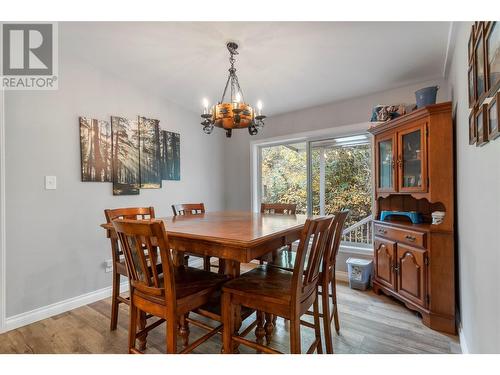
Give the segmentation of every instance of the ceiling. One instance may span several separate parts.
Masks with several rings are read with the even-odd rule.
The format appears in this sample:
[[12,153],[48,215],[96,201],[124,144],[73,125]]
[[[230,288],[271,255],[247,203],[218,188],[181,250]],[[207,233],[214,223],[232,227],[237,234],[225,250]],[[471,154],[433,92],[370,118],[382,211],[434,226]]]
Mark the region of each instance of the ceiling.
[[83,23],[59,23],[60,53],[69,53],[94,65],[193,111],[200,112],[204,96],[214,103],[220,99],[228,73],[228,52],[225,46],[226,41],[234,40],[241,44],[235,65],[246,103],[255,104],[258,99],[263,101],[265,114],[272,115],[372,93],[442,76],[445,62],[450,22],[134,22],[87,22]]

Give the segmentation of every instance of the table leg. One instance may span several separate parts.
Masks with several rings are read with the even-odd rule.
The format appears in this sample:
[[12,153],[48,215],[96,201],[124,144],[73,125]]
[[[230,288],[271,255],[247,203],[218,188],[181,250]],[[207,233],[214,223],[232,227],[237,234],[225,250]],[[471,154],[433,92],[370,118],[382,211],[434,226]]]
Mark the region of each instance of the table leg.
[[[263,345],[264,337],[266,333],[265,329],[264,328],[264,313],[261,311],[256,311],[256,317],[257,325],[255,330],[256,342],[261,345]],[[257,353],[261,353],[260,349],[259,351],[258,349]]]
[[[225,259],[223,263],[224,267],[224,274],[232,278],[237,278],[240,274],[240,263],[236,261]],[[233,314],[234,318],[234,335],[238,335],[240,328],[242,324],[241,313],[241,306],[237,305],[233,307],[234,310]],[[232,352],[236,354],[240,352],[237,345]]]
[[264,326],[265,332],[266,341],[267,345],[270,345],[272,336],[274,331],[274,323],[273,325],[274,318],[273,314],[267,313],[265,313],[265,319],[266,321]]
[[240,264],[239,262],[227,259],[224,259],[223,263],[224,269],[224,274],[232,278],[238,277],[240,274]]
[[175,267],[180,267],[180,266],[184,267],[185,265],[185,263],[184,252],[175,250],[172,250],[172,255],[173,263]]

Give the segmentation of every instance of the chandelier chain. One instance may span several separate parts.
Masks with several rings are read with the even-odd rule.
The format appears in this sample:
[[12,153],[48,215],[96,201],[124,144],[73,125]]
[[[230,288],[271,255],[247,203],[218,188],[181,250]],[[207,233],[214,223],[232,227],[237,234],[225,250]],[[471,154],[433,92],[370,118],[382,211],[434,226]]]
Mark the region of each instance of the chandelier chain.
[[239,53],[235,49],[228,47],[230,54],[229,60],[230,64],[229,74],[221,99],[222,104],[226,95],[229,84],[231,84],[230,91],[230,99],[231,101],[235,100],[236,93],[240,92],[240,100],[244,101],[243,99],[243,95],[236,72],[236,68],[234,67],[236,60],[233,56]]
[[224,100],[226,93],[227,89],[231,79],[231,75],[229,75],[227,80],[226,83],[221,99],[220,103],[223,103],[224,101]]

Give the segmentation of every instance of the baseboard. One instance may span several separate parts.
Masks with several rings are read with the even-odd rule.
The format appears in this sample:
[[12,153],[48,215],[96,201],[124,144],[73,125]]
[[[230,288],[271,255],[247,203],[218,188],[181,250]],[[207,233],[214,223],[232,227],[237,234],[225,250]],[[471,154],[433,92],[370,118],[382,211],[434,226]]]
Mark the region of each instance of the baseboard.
[[349,282],[348,273],[345,271],[335,271],[335,277],[337,281],[348,282]]
[[[103,299],[111,296],[112,292],[112,287],[110,286],[56,303],[6,318],[5,323],[4,332],[5,332],[45,319]],[[337,281],[348,282],[348,273],[344,271],[336,271],[336,277]],[[121,291],[128,291],[128,282],[123,282],[120,287]],[[459,338],[462,344],[462,334]]]
[[458,329],[460,346],[462,351],[462,354],[469,354],[469,351],[465,337],[465,335],[461,323]]
[[[5,332],[11,330],[39,321],[94,302],[110,297],[112,294],[112,287],[110,286],[59,302],[10,317],[6,318],[4,330]],[[124,292],[128,290],[128,281],[120,284],[120,291]]]

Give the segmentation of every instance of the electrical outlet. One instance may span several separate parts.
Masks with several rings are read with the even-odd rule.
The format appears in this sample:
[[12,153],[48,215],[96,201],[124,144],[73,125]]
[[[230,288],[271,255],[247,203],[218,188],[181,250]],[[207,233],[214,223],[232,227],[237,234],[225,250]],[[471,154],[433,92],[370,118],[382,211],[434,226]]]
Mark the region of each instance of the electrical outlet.
[[112,259],[108,259],[104,261],[105,270],[105,274],[106,273],[112,272],[113,263]]
[[57,183],[56,176],[45,176],[45,189],[48,190],[55,190],[57,187]]

